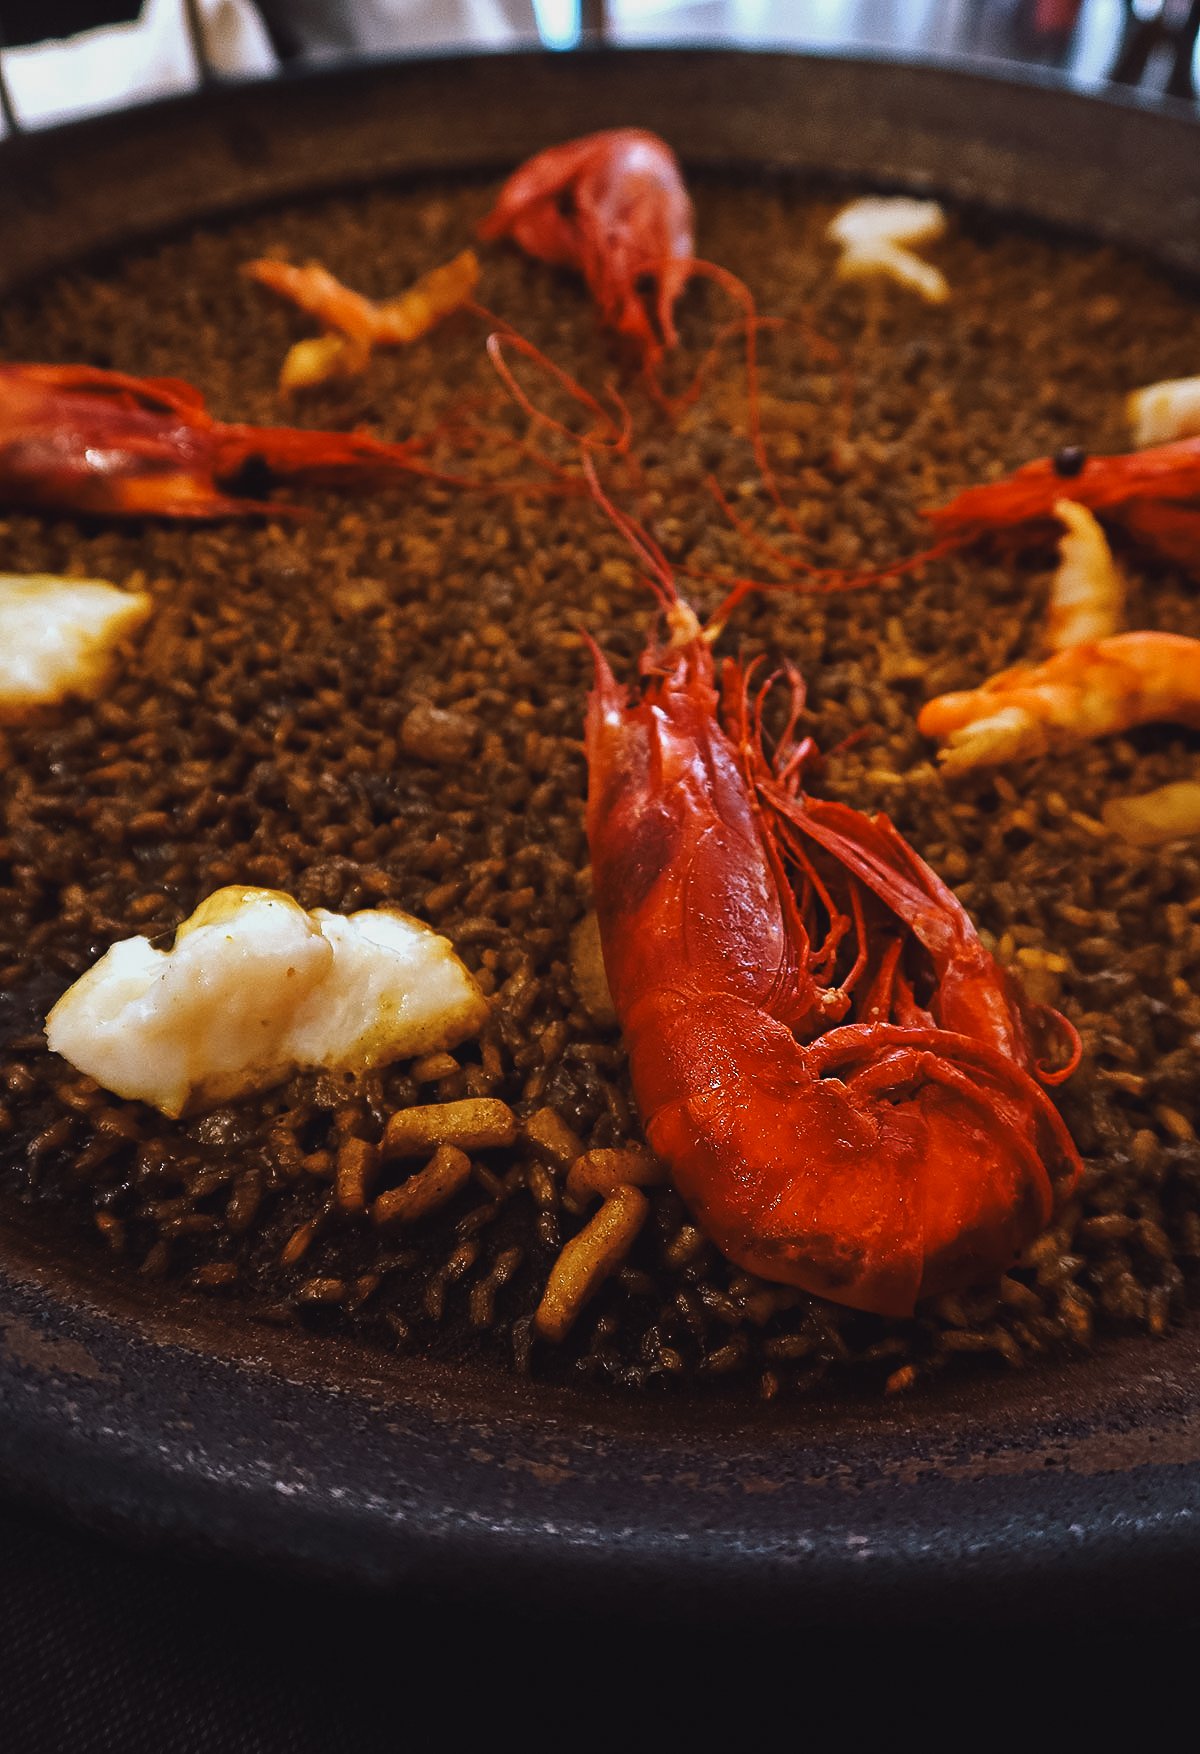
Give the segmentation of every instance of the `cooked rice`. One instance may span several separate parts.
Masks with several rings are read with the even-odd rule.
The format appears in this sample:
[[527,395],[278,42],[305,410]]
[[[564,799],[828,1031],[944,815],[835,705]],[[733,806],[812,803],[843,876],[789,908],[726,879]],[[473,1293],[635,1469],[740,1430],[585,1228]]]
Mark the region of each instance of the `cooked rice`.
[[[1200,1152],[1195,1131],[1200,1049],[1200,843],[1138,848],[1100,826],[1103,802],[1194,775],[1197,736],[1155,727],[1004,773],[946,784],[913,726],[919,702],[1037,650],[1052,554],[962,555],[892,589],[821,601],[781,597],[747,606],[728,642],[790,656],[804,668],[830,795],[888,814],[970,908],[1005,964],[1079,1025],[1087,1056],[1060,1101],[1088,1165],[1079,1196],[1002,1282],[895,1322],[852,1313],[759,1280],[723,1262],[667,1187],[645,1187],[650,1213],[626,1257],[556,1345],[531,1325],[559,1249],[597,1210],[564,1198],[571,1138],[589,1152],[641,1144],[620,1037],[585,1008],[572,982],[571,936],[589,907],[581,726],[590,665],[578,629],[628,666],[653,611],[621,542],[582,499],[488,496],[415,482],[369,500],[310,495],[311,518],[193,528],[11,515],[0,521],[0,565],[109,578],[153,593],[154,619],[104,702],[4,734],[9,812],[0,867],[0,1182],[50,1228],[91,1228],[124,1270],[202,1289],[244,1316],[356,1333],[387,1347],[633,1387],[723,1375],[786,1396],[851,1372],[898,1390],[967,1354],[1015,1365],[1177,1318],[1200,1246]],[[842,346],[853,375],[853,426],[840,432],[838,375],[810,356],[800,324],[763,337],[766,429],[814,561],[860,568],[911,551],[922,539],[914,508],[1065,443],[1123,449],[1122,389],[1195,371],[1196,298],[1146,265],[1117,253],[960,215],[935,255],[955,294],[936,310],[895,289],[837,284],[823,233],[837,202],[806,189],[699,183],[700,249],[747,276],[766,312],[811,317]],[[347,910],[393,900],[447,932],[496,1002],[481,1043],[355,1082],[307,1075],[270,1094],[178,1124],[109,1096],[45,1051],[40,1025],[50,1004],[116,937],[169,933],[211,889],[240,880],[288,889],[305,905]],[[286,347],[310,329],[237,273],[256,254],[317,257],[366,293],[384,297],[468,241],[488,189],[380,190],[204,228],[95,271],[76,270],[0,310],[0,353],[188,377],[226,419],[280,420],[275,381]],[[728,345],[693,412],[673,430],[632,387],[651,528],[673,555],[701,564],[748,565],[702,484],[713,469],[743,514],[790,543],[753,467],[737,345]],[[364,422],[387,437],[427,430],[469,398],[479,423],[522,430],[499,400],[475,323],[455,318],[425,343],[374,358],[364,380],[312,396],[295,417],[313,425]],[[374,1152],[397,1110],[495,1098],[531,1124],[515,1144],[480,1150],[413,1223],[371,1221],[420,1163]],[[481,296],[592,387],[623,365],[575,281],[499,248],[485,253]],[[1200,635],[1200,589],[1127,549],[1130,623]],[[695,362],[727,314],[712,288],[694,286],[679,311],[685,350]],[[524,467],[515,444],[487,466]]]

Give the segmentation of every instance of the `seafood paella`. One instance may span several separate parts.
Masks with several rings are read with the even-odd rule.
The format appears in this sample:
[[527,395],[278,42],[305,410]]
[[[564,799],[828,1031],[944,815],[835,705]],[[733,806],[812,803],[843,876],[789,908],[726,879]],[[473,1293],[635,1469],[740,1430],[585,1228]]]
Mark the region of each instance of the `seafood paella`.
[[856,1376],[895,1394],[972,1354],[978,1368],[1019,1367],[1182,1317],[1200,1244],[1199,1039],[1200,426],[1194,293],[1136,258],[926,201],[704,177],[689,188],[666,143],[636,129],[551,147],[498,187],[445,183],[322,199],[205,228],[56,279],[0,309],[0,712],[5,794],[0,961],[2,1202],[91,1245],[104,1270],[163,1280],[163,1295],[221,1299],[235,1318],[354,1333],[388,1349],[641,1389],[725,1378],[770,1399]]

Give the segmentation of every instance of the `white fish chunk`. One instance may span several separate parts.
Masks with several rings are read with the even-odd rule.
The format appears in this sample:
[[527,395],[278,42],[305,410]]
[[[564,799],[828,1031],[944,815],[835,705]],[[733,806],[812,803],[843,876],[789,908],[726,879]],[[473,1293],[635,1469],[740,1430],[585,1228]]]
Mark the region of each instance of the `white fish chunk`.
[[884,277],[892,279],[932,303],[946,302],[950,288],[941,272],[914,253],[914,246],[930,242],[944,235],[946,215],[939,203],[904,197],[862,197],[850,203],[837,214],[827,227],[827,236],[842,248],[836,274],[842,279]]
[[121,638],[144,621],[151,610],[151,597],[141,592],[126,592],[105,581],[68,579],[50,575],[0,575],[0,716],[17,719],[34,707],[56,703],[72,696],[91,698],[100,693],[111,675],[115,647]]
[[334,950],[334,974],[297,1009],[288,1039],[298,1064],[359,1071],[446,1049],[478,1031],[487,1017],[488,1005],[448,940],[420,920],[396,910],[381,908],[341,916],[319,908],[311,915]]
[[482,1028],[489,1006],[448,941],[423,923],[392,909],[363,910],[346,918],[320,909],[310,914],[283,892],[233,885],[211,894],[179,928],[170,951],[158,950],[143,936],[118,942],[61,997],[46,1020],[49,1047],[114,1094],[148,1103],[172,1118],[270,1087],[304,1067],[355,1072],[455,1045]]

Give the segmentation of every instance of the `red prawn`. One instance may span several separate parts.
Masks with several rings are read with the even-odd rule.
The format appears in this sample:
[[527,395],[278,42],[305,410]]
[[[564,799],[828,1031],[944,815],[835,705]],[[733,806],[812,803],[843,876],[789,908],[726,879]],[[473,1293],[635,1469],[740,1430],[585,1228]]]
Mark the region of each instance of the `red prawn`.
[[[1066,1078],[1079,1059],[1078,1039],[1065,1019],[1030,1008],[982,944],[966,910],[886,819],[807,795],[803,782],[816,748],[795,734],[804,696],[799,677],[789,671],[793,710],[771,758],[761,728],[765,693],[736,662],[725,660],[718,680],[706,631],[679,596],[662,553],[604,498],[593,478],[593,490],[652,566],[672,637],[643,654],[640,689],[629,695],[598,650],[587,718],[588,832],[602,950],[647,1137],[701,1228],[731,1260],[754,1272],[856,1308],[903,1317],[923,1298],[967,1286],[1008,1267],[1074,1189],[1082,1166],[1068,1130],[1041,1085]],[[1038,1064],[1035,1043],[1052,1021],[1074,1043],[1068,1064],[1052,1075]]]
[[[509,237],[536,259],[581,271],[598,305],[604,323],[636,343],[649,370],[677,339],[673,309],[693,271],[693,210],[676,156],[661,138],[641,129],[622,128],[592,134],[542,151],[523,164],[506,182],[492,211],[479,226],[480,237],[489,240]],[[637,289],[642,278],[657,282],[654,309],[658,331]]]
[[967,488],[947,504],[924,512],[939,537],[938,552],[966,546],[985,538],[1036,532],[1055,523],[1054,502],[1065,497],[1116,523],[1155,553],[1200,577],[1200,435],[1128,453],[1087,457],[1074,447],[1024,465],[999,482]]
[[361,434],[222,423],[210,416],[200,393],[181,379],[135,377],[89,366],[0,365],[0,504],[109,516],[202,519],[280,511],[278,503],[237,494],[238,477],[282,478],[319,486],[379,486],[405,474],[436,474],[417,459],[413,444],[385,443]]

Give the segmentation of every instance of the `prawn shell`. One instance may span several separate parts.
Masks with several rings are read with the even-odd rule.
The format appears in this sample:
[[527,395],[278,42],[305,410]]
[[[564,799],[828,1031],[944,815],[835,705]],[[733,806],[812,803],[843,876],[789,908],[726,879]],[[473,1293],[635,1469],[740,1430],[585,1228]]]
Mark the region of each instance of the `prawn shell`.
[[799,823],[809,813],[845,881],[863,883],[893,903],[891,933],[930,941],[930,956],[960,974],[959,991],[946,976],[948,1009],[958,1028],[940,1027],[910,1002],[916,1022],[867,1021],[828,1026],[846,1011],[847,996],[821,987],[811,974],[811,947],[770,831],[770,788],[751,790],[740,755],[717,721],[711,658],[698,638],[681,650],[647,654],[644,690],[630,699],[598,653],[587,726],[588,830],[602,949],[647,1138],[701,1228],[732,1261],[765,1277],[883,1316],[907,1316],[921,1298],[962,1287],[1005,1268],[1036,1235],[1078,1177],[1080,1163],[1064,1124],[1031,1073],[1021,1012],[963,910],[886,821],[871,822],[845,806],[791,799],[788,819]]
[[942,542],[956,547],[987,538],[1014,537],[1048,528],[1055,519],[1055,503],[1065,495],[1093,512],[1107,514],[1164,559],[1200,575],[1200,512],[1187,502],[1200,501],[1200,436],[1192,436],[1138,451],[1087,458],[1079,472],[1067,478],[1048,457],[1025,464],[1000,481],[967,488],[943,506],[923,510]]
[[[691,275],[694,251],[692,207],[675,154],[658,136],[640,129],[625,128],[604,131],[548,148],[524,163],[504,184],[495,206],[478,227],[485,241],[508,237],[533,258],[582,272],[605,324],[635,342],[649,365],[677,341],[673,309]],[[654,309],[657,334],[636,285],[643,276],[657,281]]]
[[292,428],[227,425],[213,419],[195,388],[175,379],[143,379],[98,368],[0,364],[0,503],[119,517],[207,518],[250,515],[282,508],[226,490],[242,469],[256,458],[271,475],[327,486],[374,486],[423,468],[410,445],[385,443],[360,434]]

